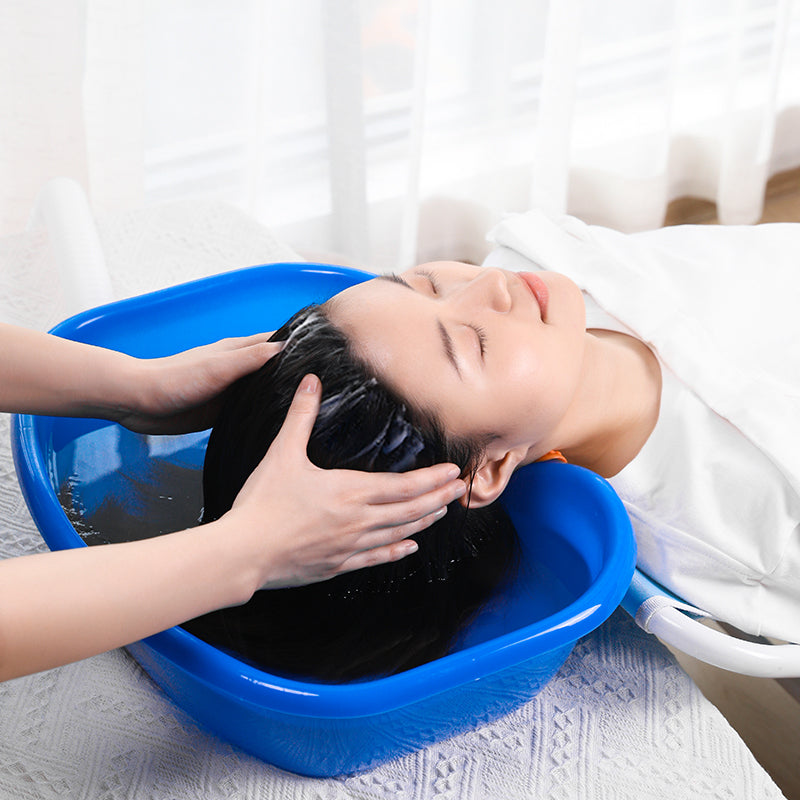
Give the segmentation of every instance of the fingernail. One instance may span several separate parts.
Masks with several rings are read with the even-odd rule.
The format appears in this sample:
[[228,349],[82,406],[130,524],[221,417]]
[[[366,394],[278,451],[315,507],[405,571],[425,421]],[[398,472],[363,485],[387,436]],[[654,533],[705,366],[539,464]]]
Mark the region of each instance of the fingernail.
[[404,545],[403,550],[403,555],[405,556],[410,555],[414,553],[418,550],[418,545],[413,541],[409,541]]
[[451,465],[448,470],[447,475],[448,479],[454,479],[459,477],[461,471],[459,467],[455,465]]
[[463,481],[458,481],[458,485],[455,491],[455,497],[457,498],[462,496],[466,493],[467,489],[467,484]]
[[447,512],[447,508],[446,506],[439,509],[435,512],[434,513],[434,520],[437,520],[443,517]]
[[319,379],[314,375],[308,375],[303,378],[298,391],[305,393],[313,393],[316,391],[319,384]]

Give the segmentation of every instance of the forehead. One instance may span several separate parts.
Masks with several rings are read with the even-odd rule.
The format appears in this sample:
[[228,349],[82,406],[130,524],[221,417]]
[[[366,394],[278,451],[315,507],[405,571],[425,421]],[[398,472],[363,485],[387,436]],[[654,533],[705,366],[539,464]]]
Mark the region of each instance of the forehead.
[[444,365],[437,362],[439,355],[435,345],[437,333],[435,318],[424,306],[416,292],[387,278],[370,280],[348,288],[329,301],[327,308],[329,320],[347,336],[357,355],[365,360],[383,382],[418,408],[436,413],[437,405],[430,392],[424,392],[426,373],[430,379],[430,367],[435,367],[437,384],[448,379]]
[[336,295],[328,301],[327,307],[329,320],[346,335],[357,353],[362,357],[367,358],[373,367],[379,367],[374,358],[375,343],[383,338],[382,333],[385,328],[392,328],[391,320],[385,313],[393,307],[392,300],[397,300],[403,287],[389,285],[390,282],[375,278],[349,287]]
[[405,287],[388,280],[377,278],[350,287],[339,293],[328,302],[328,316],[331,322],[346,335],[357,353],[368,360],[373,367],[381,370],[399,355],[396,350],[404,330],[403,320],[414,293]]

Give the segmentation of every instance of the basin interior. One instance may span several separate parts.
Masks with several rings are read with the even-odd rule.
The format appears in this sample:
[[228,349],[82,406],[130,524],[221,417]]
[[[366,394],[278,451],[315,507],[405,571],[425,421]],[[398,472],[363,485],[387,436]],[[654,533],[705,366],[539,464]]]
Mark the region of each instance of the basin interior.
[[[117,425],[87,420],[55,419],[50,437],[49,464],[51,484],[76,532],[76,545],[138,540],[198,525],[202,510],[202,465],[209,432],[179,436],[145,436],[129,432]],[[454,643],[454,650],[463,649],[544,620],[577,600],[588,588],[603,556],[595,563],[569,538],[575,527],[551,523],[547,517],[532,520],[529,512],[508,508],[520,536],[521,558],[517,572],[494,596]]]

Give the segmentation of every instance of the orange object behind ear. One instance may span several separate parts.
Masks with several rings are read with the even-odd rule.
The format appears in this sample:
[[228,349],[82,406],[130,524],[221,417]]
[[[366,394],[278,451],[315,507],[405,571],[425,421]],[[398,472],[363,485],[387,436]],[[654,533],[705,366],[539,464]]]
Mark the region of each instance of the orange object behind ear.
[[560,461],[564,463],[568,463],[567,460],[559,450],[551,450],[535,461],[539,462],[555,460]]

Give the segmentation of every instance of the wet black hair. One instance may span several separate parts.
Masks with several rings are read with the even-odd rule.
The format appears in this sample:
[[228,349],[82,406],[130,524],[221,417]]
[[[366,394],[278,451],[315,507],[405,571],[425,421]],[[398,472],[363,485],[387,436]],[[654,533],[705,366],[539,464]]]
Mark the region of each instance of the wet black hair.
[[[517,559],[517,539],[513,525],[499,503],[468,511],[457,501],[450,504],[447,515],[414,537],[419,551],[397,562],[363,569],[303,587],[258,591],[246,605],[218,610],[183,625],[199,637],[273,673],[304,679],[339,682],[382,676],[405,670],[446,654],[458,632],[512,572]],[[209,441],[204,464],[204,523],[220,518],[231,506],[242,485],[263,457],[281,427],[299,382],[309,372],[319,376],[323,389],[322,404],[308,446],[308,458],[320,468],[345,468],[369,471],[404,471],[447,461],[458,464],[467,480],[478,466],[484,443],[447,436],[433,417],[420,413],[387,388],[355,353],[346,337],[326,318],[324,306],[310,306],[295,314],[272,338],[287,343],[281,353],[231,387]]]

